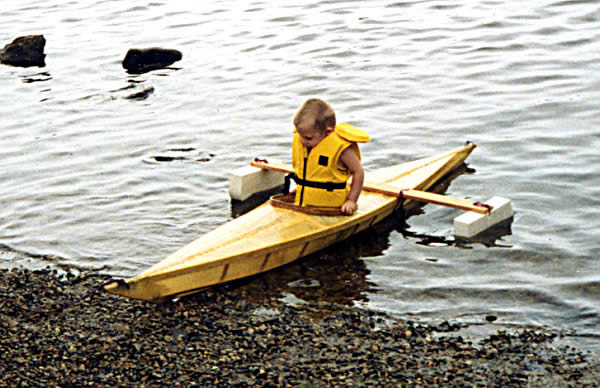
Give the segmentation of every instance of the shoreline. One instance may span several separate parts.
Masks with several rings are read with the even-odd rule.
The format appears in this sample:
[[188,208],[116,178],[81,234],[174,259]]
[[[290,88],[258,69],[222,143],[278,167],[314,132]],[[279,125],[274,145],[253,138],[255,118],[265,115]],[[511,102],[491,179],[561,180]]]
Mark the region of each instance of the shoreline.
[[184,386],[299,386],[314,387],[337,386],[525,386],[529,387],[562,386],[593,387],[600,381],[600,361],[574,348],[553,344],[559,333],[546,330],[499,331],[475,343],[466,340],[455,332],[460,326],[445,322],[436,326],[399,320],[384,314],[336,304],[311,302],[294,306],[278,304],[266,294],[256,298],[244,284],[225,285],[208,289],[200,293],[160,305],[117,297],[93,291],[109,277],[88,273],[60,276],[55,271],[0,270],[0,350],[5,361],[0,364],[0,385],[13,386],[59,385],[64,386],[148,386],[161,385]]

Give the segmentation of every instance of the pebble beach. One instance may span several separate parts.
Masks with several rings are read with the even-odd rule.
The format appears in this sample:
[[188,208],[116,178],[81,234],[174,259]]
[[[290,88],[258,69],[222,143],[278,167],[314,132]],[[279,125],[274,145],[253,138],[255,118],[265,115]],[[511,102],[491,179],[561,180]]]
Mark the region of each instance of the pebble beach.
[[326,387],[337,386],[376,387],[596,387],[600,379],[600,364],[594,355],[560,343],[560,333],[532,328],[499,331],[474,342],[460,335],[461,325],[446,322],[436,325],[427,325],[395,319],[388,315],[333,303],[284,304],[245,281],[208,289],[197,294],[159,305],[112,296],[100,291],[99,286],[110,279],[93,273],[61,274],[49,269],[35,271],[20,269],[0,270],[0,351],[4,358],[0,365],[0,386],[36,387],[41,386],[176,386],[247,387],[252,386],[293,387]]

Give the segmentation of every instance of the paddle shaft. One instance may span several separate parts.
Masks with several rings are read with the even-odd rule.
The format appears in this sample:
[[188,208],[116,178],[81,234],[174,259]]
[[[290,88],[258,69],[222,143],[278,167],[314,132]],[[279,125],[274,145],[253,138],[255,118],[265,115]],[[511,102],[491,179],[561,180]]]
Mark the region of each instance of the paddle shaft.
[[[383,185],[364,183],[363,190],[369,192],[373,192],[389,196],[413,200],[450,207],[482,214],[490,213],[492,209],[488,206],[479,204],[471,201],[419,190],[410,189],[398,190],[394,188]],[[293,173],[293,168],[289,165],[281,163],[272,163],[262,160],[254,160],[251,165],[258,168],[285,173]]]

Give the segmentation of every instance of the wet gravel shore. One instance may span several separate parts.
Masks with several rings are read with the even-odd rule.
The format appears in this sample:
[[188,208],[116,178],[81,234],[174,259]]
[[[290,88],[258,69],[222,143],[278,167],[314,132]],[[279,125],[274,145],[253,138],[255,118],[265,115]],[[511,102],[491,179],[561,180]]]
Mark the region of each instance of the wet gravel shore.
[[468,342],[455,331],[459,327],[450,323],[428,326],[393,319],[384,315],[334,304],[310,303],[297,306],[283,305],[267,297],[253,298],[245,285],[219,287],[175,301],[159,305],[116,297],[93,290],[107,278],[89,274],[61,277],[52,271],[0,270],[0,386],[223,386],[283,386],[306,387],[355,386],[408,386],[573,387],[598,386],[600,369],[597,359],[576,349],[554,344],[557,333],[527,330],[497,333],[475,343]]

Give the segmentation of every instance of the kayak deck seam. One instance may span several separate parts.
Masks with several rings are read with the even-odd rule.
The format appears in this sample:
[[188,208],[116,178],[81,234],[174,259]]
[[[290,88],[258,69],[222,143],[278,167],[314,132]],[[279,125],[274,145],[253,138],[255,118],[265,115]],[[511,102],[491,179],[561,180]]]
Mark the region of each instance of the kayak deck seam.
[[449,153],[432,160],[429,162],[422,165],[420,165],[410,170],[405,171],[402,173],[392,178],[383,181],[379,184],[388,184],[408,175],[409,175],[418,170],[428,166],[452,155],[456,153],[455,152],[451,152]]
[[[243,234],[234,236],[230,239],[222,242],[219,244],[189,256],[182,257],[181,259],[170,264],[169,268],[173,269],[183,264],[187,261],[198,257],[219,249],[227,245],[240,239],[240,237],[249,237],[253,235],[257,234],[261,231],[272,226],[273,225],[278,223],[291,215],[282,213],[275,218],[271,221],[262,225],[261,227],[255,228]],[[156,274],[163,272],[163,268],[157,268],[154,270],[150,269],[149,271],[141,274],[139,276],[143,275],[146,276]]]

